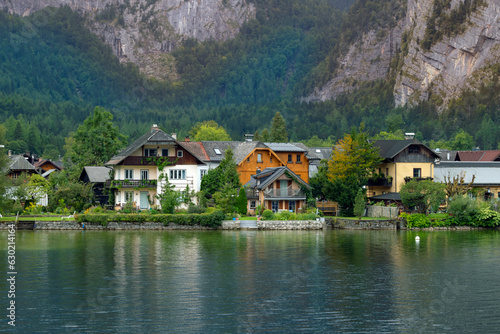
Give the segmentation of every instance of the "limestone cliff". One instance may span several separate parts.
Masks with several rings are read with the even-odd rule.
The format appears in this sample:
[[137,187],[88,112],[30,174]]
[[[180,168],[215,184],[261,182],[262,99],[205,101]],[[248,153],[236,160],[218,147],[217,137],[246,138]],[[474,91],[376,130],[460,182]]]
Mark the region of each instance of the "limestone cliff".
[[211,39],[224,40],[232,37],[237,34],[242,23],[251,18],[255,17],[255,6],[244,0],[42,0],[0,0],[0,8],[6,8],[11,13],[26,16],[47,6],[55,7],[66,5],[86,16],[89,28],[95,33],[100,35],[122,61],[131,61],[139,65],[142,71],[147,74],[159,77],[165,77],[175,75],[175,69],[169,53],[185,38],[194,38],[200,41]]
[[[441,40],[431,46],[428,51],[423,48],[421,42],[424,38],[428,18],[431,14],[433,4],[433,0],[408,0],[407,21],[406,30],[411,31],[408,52],[404,60],[404,64],[398,76],[394,91],[396,105],[403,105],[429,99],[441,107],[445,107],[451,99],[458,96],[464,89],[477,89],[490,75],[487,67],[500,62],[500,51],[499,47],[500,35],[500,0],[485,0],[470,16],[465,24],[464,32],[451,37],[444,36]],[[448,12],[460,5],[461,1],[453,0]]]
[[[466,89],[476,89],[492,75],[489,70],[491,66],[500,62],[500,0],[489,0],[477,1],[481,4],[472,11],[465,21],[462,30],[448,37],[444,34],[426,50],[422,45],[425,37],[428,20],[432,13],[435,0],[408,0],[406,6],[406,17],[387,33],[381,34],[376,29],[362,35],[339,60],[340,65],[330,80],[325,86],[317,88],[305,101],[325,100],[332,99],[344,92],[357,88],[360,82],[386,78],[389,73],[395,74],[394,100],[397,106],[415,103],[429,99],[443,110],[450,100],[460,95]],[[465,1],[459,0],[450,0],[442,16],[456,9]],[[391,60],[395,55],[402,60],[402,66],[397,67],[397,72],[390,72]],[[376,38],[382,34],[385,38]]]

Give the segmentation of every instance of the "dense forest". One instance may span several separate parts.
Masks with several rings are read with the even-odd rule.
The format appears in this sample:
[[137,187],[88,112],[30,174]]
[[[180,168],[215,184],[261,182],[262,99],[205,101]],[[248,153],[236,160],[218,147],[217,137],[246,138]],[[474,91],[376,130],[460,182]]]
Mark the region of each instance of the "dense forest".
[[364,122],[372,136],[381,131],[395,132],[399,130],[416,132],[422,140],[444,143],[461,130],[474,135],[475,144],[485,149],[496,148],[500,133],[494,125],[500,118],[498,76],[500,66],[492,65],[494,79],[476,92],[467,92],[459,99],[452,101],[448,109],[439,114],[431,100],[411,108],[395,108],[393,99],[394,71],[384,80],[365,83],[356,91],[339,97],[334,101],[305,104],[299,100],[316,86],[327,81],[335,70],[336,59],[362,32],[372,28],[389,29],[404,13],[403,0],[388,0],[328,1],[322,0],[252,0],[257,8],[256,18],[243,25],[237,37],[226,42],[186,40],[173,53],[180,80],[164,81],[143,77],[135,65],[128,63],[122,64],[113,54],[111,49],[85,27],[84,19],[67,7],[49,8],[23,18],[0,11],[0,123],[6,126],[6,147],[18,153],[28,151],[54,160],[64,153],[65,138],[80,125],[97,105],[110,110],[121,132],[133,140],[143,133],[154,122],[167,131],[178,133],[182,139],[198,121],[213,120],[227,129],[233,140],[241,140],[244,133],[254,133],[268,127],[277,110],[286,118],[289,136],[292,141],[306,140],[314,136],[321,138],[340,138],[352,127]]

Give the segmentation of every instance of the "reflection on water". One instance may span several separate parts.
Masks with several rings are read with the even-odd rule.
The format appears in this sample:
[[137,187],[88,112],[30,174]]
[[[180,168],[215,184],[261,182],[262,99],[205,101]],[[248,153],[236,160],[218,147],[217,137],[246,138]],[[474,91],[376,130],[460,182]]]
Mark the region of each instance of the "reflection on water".
[[[500,289],[496,279],[500,276],[500,235],[497,231],[419,232],[420,242],[415,242],[416,232],[374,231],[176,231],[92,232],[18,231],[17,236],[17,329],[22,332],[55,333],[151,332],[220,333],[284,332],[423,333],[477,333],[496,332],[500,321],[497,316],[500,312]],[[0,233],[0,246],[6,255],[7,233]],[[7,295],[2,293],[0,301],[7,306]],[[6,261],[1,261],[0,270],[7,272]]]

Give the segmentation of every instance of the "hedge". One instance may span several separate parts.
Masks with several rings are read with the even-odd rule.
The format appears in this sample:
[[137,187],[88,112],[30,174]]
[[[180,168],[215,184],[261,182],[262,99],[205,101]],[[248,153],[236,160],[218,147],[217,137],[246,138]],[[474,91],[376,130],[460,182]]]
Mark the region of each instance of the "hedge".
[[100,224],[105,226],[110,222],[132,222],[141,224],[145,222],[159,222],[164,224],[162,225],[168,225],[172,223],[180,225],[189,225],[191,226],[198,225],[210,227],[218,227],[222,225],[222,221],[225,217],[224,212],[217,210],[211,213],[193,214],[159,214],[155,215],[133,214],[87,214],[77,215],[76,220],[80,223]]

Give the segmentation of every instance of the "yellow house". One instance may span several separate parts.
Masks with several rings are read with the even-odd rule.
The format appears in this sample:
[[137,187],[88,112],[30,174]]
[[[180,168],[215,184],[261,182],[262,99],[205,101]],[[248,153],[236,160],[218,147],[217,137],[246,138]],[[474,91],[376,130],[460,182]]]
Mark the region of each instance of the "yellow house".
[[409,139],[405,140],[379,140],[374,142],[374,146],[379,148],[379,152],[384,160],[376,170],[376,172],[368,182],[367,187],[367,197],[372,197],[389,193],[399,193],[401,186],[409,180],[413,178],[419,179],[434,178],[434,163],[440,157],[421,142],[415,139]]

